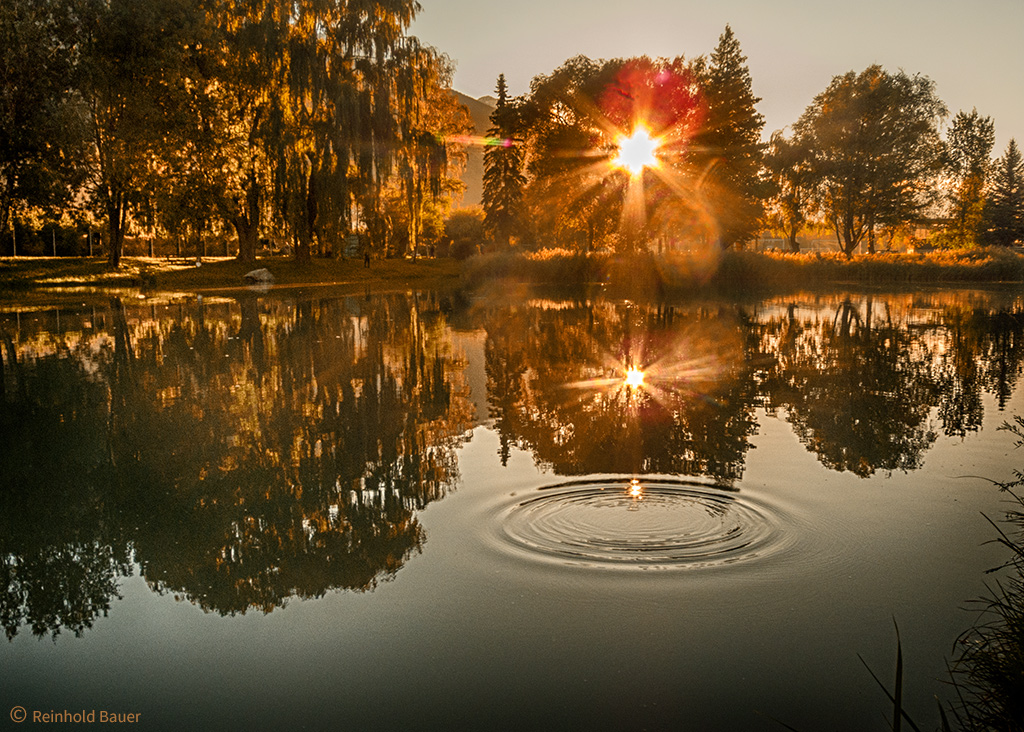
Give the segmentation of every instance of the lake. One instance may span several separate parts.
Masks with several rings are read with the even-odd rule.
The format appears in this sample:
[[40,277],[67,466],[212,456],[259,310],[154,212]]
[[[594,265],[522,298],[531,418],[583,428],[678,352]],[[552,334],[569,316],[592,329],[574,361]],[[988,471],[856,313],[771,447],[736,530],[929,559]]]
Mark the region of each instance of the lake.
[[0,311],[0,538],[4,573],[1,713],[137,714],[142,729],[750,729],[883,730],[891,706],[865,666],[892,684],[898,624],[904,656],[906,705],[921,725],[937,725],[935,698],[952,699],[946,668],[957,638],[974,620],[968,601],[982,594],[1006,552],[989,542],[1008,504],[993,484],[1024,465],[1013,435],[998,427],[1024,411],[1019,383],[1024,354],[1024,300],[1016,289],[845,292],[649,302],[607,298],[597,291],[568,298],[510,287],[489,296],[426,292],[334,294],[299,290],[221,297],[128,295],[43,306],[6,302]]

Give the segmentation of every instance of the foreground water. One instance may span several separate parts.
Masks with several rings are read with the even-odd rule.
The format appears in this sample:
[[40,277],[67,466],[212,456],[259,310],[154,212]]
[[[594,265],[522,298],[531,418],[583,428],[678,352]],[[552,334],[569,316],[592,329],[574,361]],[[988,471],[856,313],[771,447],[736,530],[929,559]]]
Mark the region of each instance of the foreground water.
[[859,658],[891,682],[897,621],[904,645],[907,705],[925,725],[934,719],[954,641],[973,619],[965,602],[985,591],[985,571],[1003,560],[983,513],[997,520],[1006,507],[990,480],[1005,480],[1022,461],[1002,423],[1023,411],[1018,383],[1024,351],[1024,302],[1014,292],[933,292],[908,295],[836,293],[736,302],[639,303],[591,297],[572,301],[519,293],[488,299],[417,293],[335,298],[246,294],[234,299],[113,299],[60,308],[9,308],[1,314],[0,545],[3,568],[0,712],[135,713],[146,729],[557,729],[779,729],[882,730],[888,703]]

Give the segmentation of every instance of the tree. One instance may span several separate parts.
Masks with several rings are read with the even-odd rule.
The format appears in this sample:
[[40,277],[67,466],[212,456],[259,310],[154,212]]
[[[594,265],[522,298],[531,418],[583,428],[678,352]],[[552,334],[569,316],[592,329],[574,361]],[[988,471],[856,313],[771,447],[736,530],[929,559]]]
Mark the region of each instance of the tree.
[[991,117],[981,117],[974,108],[970,114],[961,111],[954,117],[947,136],[947,168],[954,187],[951,193],[952,217],[950,232],[955,243],[961,246],[969,246],[975,243],[981,224],[987,174],[990,166],[990,157],[994,142],[994,124]]
[[1024,240],[1024,160],[1015,140],[1011,139],[1003,156],[993,163],[991,184],[983,215],[983,239],[986,243],[1007,246]]
[[521,147],[515,138],[518,131],[517,110],[515,102],[509,100],[505,76],[500,74],[497,81],[497,104],[490,117],[492,126],[487,132],[486,148],[484,154],[483,203],[485,214],[485,225],[489,234],[507,247],[517,230],[523,202],[523,191],[526,181],[523,171],[523,159]]
[[55,208],[67,203],[82,180],[88,140],[85,124],[85,111],[74,87],[78,61],[77,45],[83,29],[72,3],[67,0],[5,0],[0,6],[0,235],[6,230],[13,210],[34,207]]
[[485,213],[480,207],[460,209],[452,213],[445,222],[445,236],[450,240],[449,255],[460,260],[465,259],[474,254],[479,253],[481,244],[485,235]]
[[91,185],[94,202],[107,218],[110,265],[118,267],[131,214],[140,207],[159,185],[165,169],[163,163],[180,144],[174,114],[188,103],[184,94],[191,71],[184,67],[191,62],[190,53],[197,43],[201,19],[197,3],[172,0],[88,0],[86,41],[84,51],[81,92],[89,108],[90,129],[95,155]]
[[309,260],[314,242],[326,254],[330,242],[352,230],[357,208],[375,246],[387,248],[389,225],[382,206],[384,189],[394,181],[406,198],[412,227],[418,226],[418,208],[426,192],[438,192],[447,166],[447,146],[431,127],[429,109],[450,78],[451,64],[444,56],[405,33],[419,7],[415,0],[372,1],[356,10],[347,3],[332,0],[320,3],[272,3],[280,33],[279,62],[274,69],[267,123],[261,134],[273,174],[274,202],[282,222],[294,241],[296,260]]
[[754,106],[761,100],[753,94],[751,77],[739,44],[731,28],[727,25],[707,63],[700,65],[700,77],[707,104],[707,118],[702,132],[698,134],[695,146],[706,167],[704,182],[717,230],[717,238],[723,249],[748,241],[756,234],[763,211],[766,191],[760,177],[763,147],[760,139],[765,120]]
[[892,74],[874,64],[859,74],[852,72],[834,78],[826,90],[817,95],[796,124],[795,133],[813,153],[810,165],[816,200],[836,233],[840,250],[849,257],[866,237],[869,253],[874,251],[876,231],[882,227],[896,227],[914,221],[931,202],[932,180],[941,168],[942,160],[938,123],[946,115],[946,108],[936,95],[933,81],[920,75]]
[[576,248],[583,239],[583,247],[590,249],[602,241],[607,242],[616,229],[618,213],[614,196],[605,194],[609,170],[592,165],[594,155],[607,155],[612,135],[601,127],[595,101],[611,76],[608,64],[577,55],[549,74],[536,77],[531,81],[531,89],[521,108],[521,115],[528,152],[526,166],[530,181],[524,195],[530,214],[531,228],[544,231],[547,243]]
[[[597,61],[578,55],[548,75],[536,77],[531,83],[531,91],[520,107],[529,181],[524,195],[531,225],[561,246],[591,250],[598,246],[634,249],[661,232],[661,227],[673,227],[681,221],[702,221],[695,173],[690,144],[703,118],[702,96],[690,63],[682,58],[653,60],[645,57]],[[631,172],[614,162],[623,140],[642,130],[657,143],[658,165]]]
[[209,49],[208,60],[213,84],[208,93],[216,95],[217,103],[210,127],[218,149],[225,157],[222,171],[224,189],[218,201],[220,214],[235,230],[238,241],[238,259],[247,262],[255,261],[260,232],[268,216],[272,183],[271,154],[273,147],[271,109],[284,58],[284,24],[275,0],[235,0],[215,6],[208,16],[209,31],[222,41]]
[[767,208],[768,219],[771,224],[784,232],[790,251],[799,252],[800,246],[796,236],[807,218],[811,192],[809,163],[810,151],[797,139],[788,139],[779,131],[772,135],[764,157],[765,167],[770,177],[771,193]]

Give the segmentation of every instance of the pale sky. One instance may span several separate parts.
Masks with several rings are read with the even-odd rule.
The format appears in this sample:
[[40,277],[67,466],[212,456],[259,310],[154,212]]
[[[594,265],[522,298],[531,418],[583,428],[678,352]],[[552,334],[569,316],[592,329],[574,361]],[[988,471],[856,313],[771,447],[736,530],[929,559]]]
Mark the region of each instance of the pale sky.
[[746,55],[760,112],[766,117],[765,134],[794,123],[815,95],[826,88],[832,77],[877,63],[889,70],[923,74],[936,82],[938,94],[953,114],[975,108],[995,121],[996,143],[993,156],[1001,155],[1012,136],[1024,148],[1024,0],[861,0],[842,5],[824,0],[719,0],[712,2],[673,0],[420,0],[423,8],[410,32],[456,60],[455,89],[474,97],[493,93],[498,73],[505,73],[512,95],[525,94],[533,77],[553,70],[577,53],[600,59],[640,55],[693,57],[711,52],[726,24],[730,24]]

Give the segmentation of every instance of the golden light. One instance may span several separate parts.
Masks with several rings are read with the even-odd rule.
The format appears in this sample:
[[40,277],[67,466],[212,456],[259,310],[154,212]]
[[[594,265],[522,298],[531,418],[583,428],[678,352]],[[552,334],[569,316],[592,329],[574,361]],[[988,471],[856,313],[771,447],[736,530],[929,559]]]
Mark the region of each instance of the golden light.
[[644,385],[644,379],[645,375],[643,371],[634,367],[630,367],[625,374],[624,381],[626,386],[632,388],[638,388]]
[[631,498],[635,500],[639,500],[643,498],[643,487],[638,479],[631,479],[629,487],[627,490]]
[[648,130],[642,127],[637,127],[631,137],[621,136],[617,139],[618,153],[611,163],[616,167],[624,168],[633,176],[640,175],[645,167],[656,167],[660,164],[656,154],[659,144],[659,140],[652,138]]

